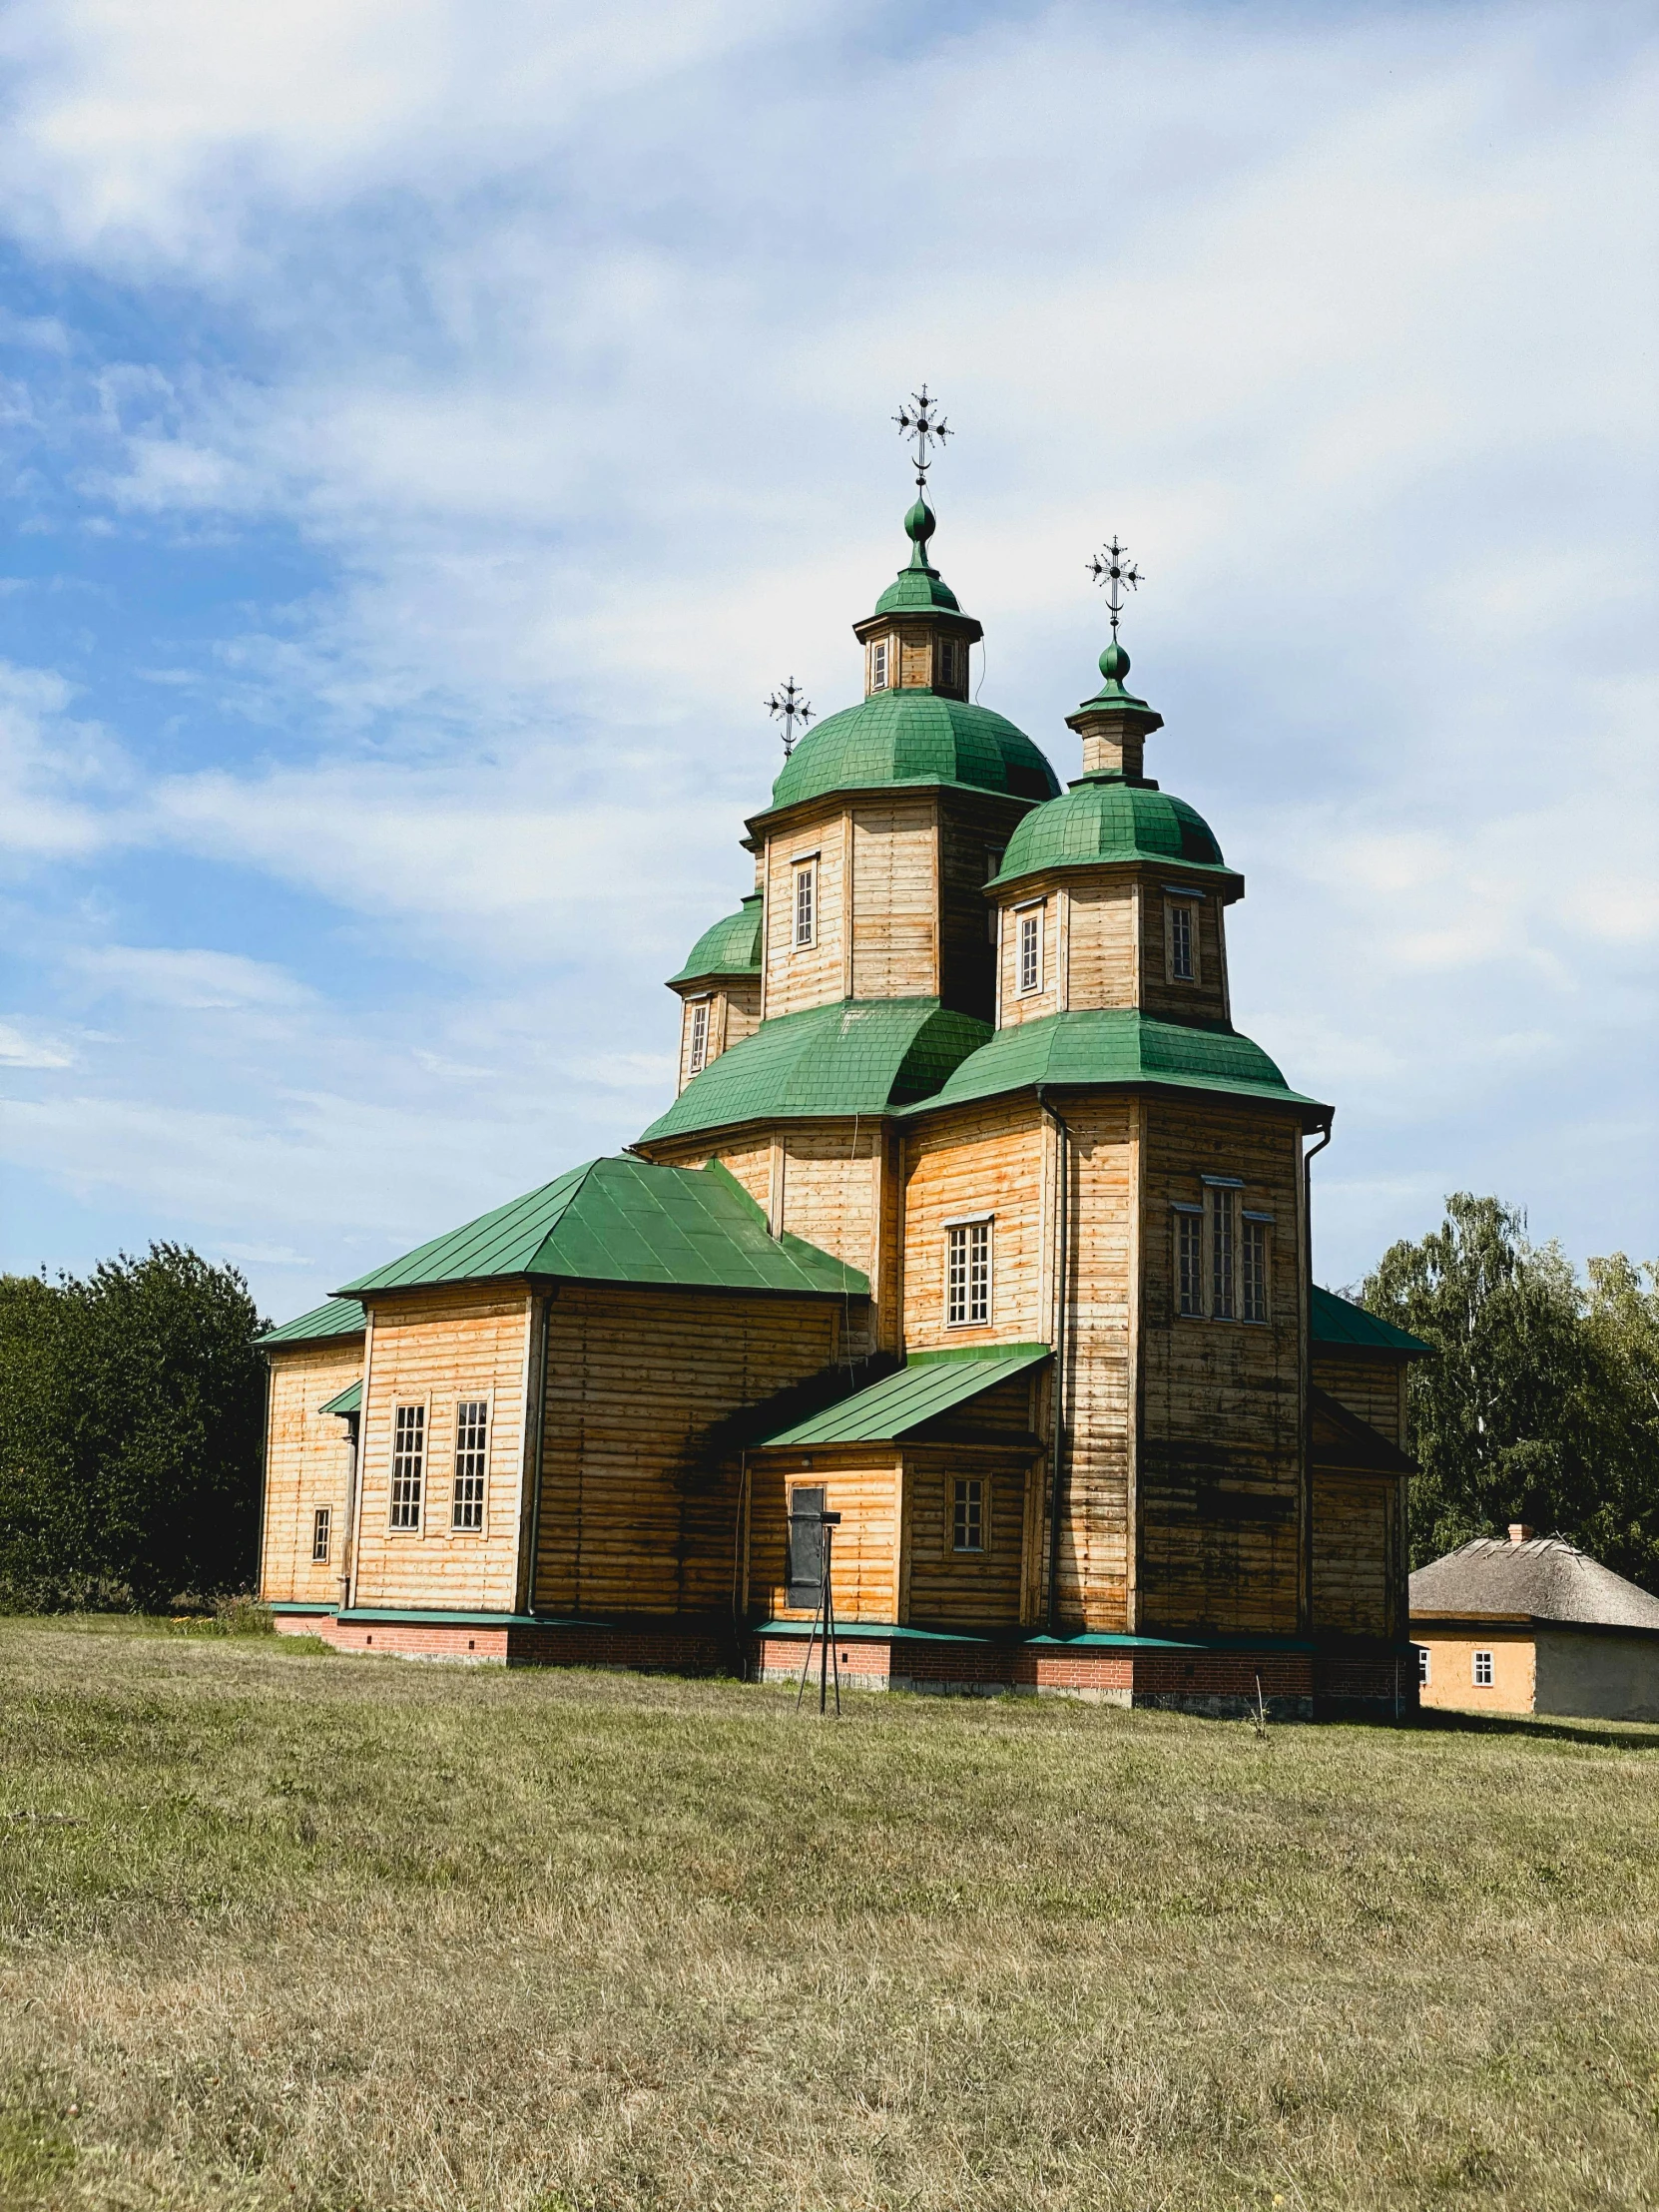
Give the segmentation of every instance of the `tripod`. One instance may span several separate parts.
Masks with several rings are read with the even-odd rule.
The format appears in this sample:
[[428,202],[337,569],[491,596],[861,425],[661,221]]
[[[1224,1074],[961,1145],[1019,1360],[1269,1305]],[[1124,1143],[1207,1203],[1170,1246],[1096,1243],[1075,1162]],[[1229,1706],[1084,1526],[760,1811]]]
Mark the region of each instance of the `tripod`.
[[827,1712],[830,1675],[832,1667],[836,1717],[841,1717],[838,1656],[835,1650],[835,1630],[831,1578],[833,1530],[840,1524],[841,1514],[823,1510],[818,1517],[823,1536],[821,1581],[818,1605],[803,1665],[796,1710],[800,1711],[810,1671],[815,1641],[820,1645],[820,1714]]

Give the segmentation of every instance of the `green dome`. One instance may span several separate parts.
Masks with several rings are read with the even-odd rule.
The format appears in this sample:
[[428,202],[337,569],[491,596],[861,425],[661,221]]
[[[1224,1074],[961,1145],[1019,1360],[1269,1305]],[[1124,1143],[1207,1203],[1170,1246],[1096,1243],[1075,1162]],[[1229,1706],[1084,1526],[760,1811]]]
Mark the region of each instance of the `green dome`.
[[774,784],[772,804],[776,809],[838,792],[902,785],[949,785],[1001,793],[1038,802],[1054,799],[1060,788],[1048,763],[1036,746],[1011,723],[988,709],[918,689],[876,693],[858,705],[826,718],[799,743]]
[[745,897],[737,913],[723,918],[703,933],[671,983],[686,982],[707,976],[758,973],[761,967],[762,893],[758,890]]
[[1145,859],[1171,861],[1223,871],[1227,867],[1215,835],[1197,812],[1183,801],[1148,785],[1130,785],[1114,773],[1081,778],[1062,795],[1022,819],[1008,844],[994,885],[1005,885],[1043,870]]

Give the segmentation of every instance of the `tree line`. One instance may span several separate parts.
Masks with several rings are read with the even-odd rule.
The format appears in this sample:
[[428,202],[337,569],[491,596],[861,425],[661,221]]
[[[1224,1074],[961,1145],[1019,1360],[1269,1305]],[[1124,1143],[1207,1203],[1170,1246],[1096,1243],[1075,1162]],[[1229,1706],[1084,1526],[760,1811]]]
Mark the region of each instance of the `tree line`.
[[[266,1367],[255,1343],[264,1326],[241,1273],[166,1243],[98,1266],[85,1279],[0,1276],[0,1604],[35,1607],[99,1604],[161,1608],[249,1589],[256,1578]],[[1618,1254],[1589,1262],[1582,1282],[1556,1244],[1531,1244],[1522,1215],[1493,1198],[1452,1195],[1440,1227],[1419,1241],[1395,1243],[1351,1297],[1432,1347],[1408,1373],[1408,1446],[1422,1466],[1411,1485],[1412,1565],[1517,1520],[1563,1534],[1617,1571],[1659,1593],[1659,1271]]]

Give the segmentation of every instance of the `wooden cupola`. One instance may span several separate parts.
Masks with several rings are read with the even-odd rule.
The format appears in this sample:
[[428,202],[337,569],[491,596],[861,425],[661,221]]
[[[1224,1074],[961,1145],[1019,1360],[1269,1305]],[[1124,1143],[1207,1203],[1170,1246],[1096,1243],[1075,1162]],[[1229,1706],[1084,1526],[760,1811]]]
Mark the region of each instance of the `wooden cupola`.
[[927,548],[936,526],[935,516],[919,496],[903,519],[911,545],[910,561],[881,595],[872,614],[852,627],[865,652],[865,698],[891,691],[920,690],[961,701],[967,701],[970,647],[983,636],[981,624],[961,611],[953,591],[930,564]]

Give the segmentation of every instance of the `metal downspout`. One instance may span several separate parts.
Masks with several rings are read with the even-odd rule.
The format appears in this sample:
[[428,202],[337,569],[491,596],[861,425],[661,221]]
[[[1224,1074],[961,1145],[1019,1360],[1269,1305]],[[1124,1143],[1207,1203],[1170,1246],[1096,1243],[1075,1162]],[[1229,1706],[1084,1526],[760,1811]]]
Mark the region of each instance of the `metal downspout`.
[[541,1300],[541,1317],[534,1396],[536,1425],[533,1456],[533,1489],[530,1504],[528,1551],[524,1610],[533,1615],[536,1610],[536,1590],[539,1562],[539,1533],[541,1516],[548,1355],[552,1293],[544,1293]]
[[1070,1129],[1047,1096],[1044,1084],[1035,1088],[1039,1108],[1051,1118],[1057,1131],[1057,1222],[1059,1250],[1055,1278],[1055,1305],[1049,1546],[1046,1627],[1049,1636],[1058,1632],[1058,1594],[1064,1441],[1065,1336],[1067,1321],[1066,1292],[1069,1258]]
[[1302,1441],[1304,1502],[1303,1575],[1307,1598],[1306,1634],[1314,1633],[1314,1552],[1313,1427],[1313,1311],[1312,1160],[1332,1141],[1333,1125],[1328,1119],[1319,1142],[1303,1155],[1305,1260],[1304,1303]]

